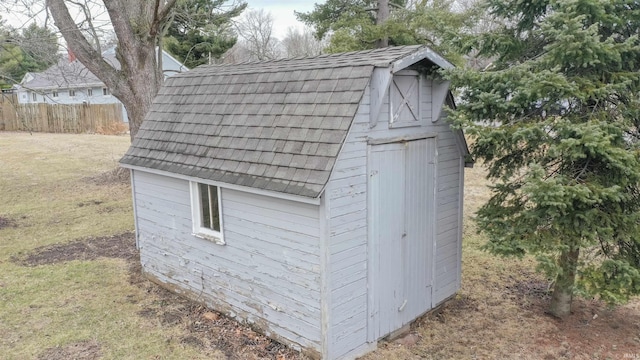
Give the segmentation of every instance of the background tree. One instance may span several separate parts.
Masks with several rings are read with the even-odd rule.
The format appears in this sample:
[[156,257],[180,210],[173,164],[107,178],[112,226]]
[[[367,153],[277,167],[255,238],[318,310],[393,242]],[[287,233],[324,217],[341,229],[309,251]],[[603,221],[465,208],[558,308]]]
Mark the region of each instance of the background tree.
[[337,22],[344,22],[348,19],[357,19],[356,23],[360,23],[364,24],[375,23],[375,11],[378,0],[328,0],[324,3],[320,4],[314,4],[314,10],[306,13],[296,11],[295,14],[298,20],[315,29],[315,35],[319,40],[341,28]]
[[225,5],[226,0],[179,0],[173,12],[173,18],[167,30],[167,35],[164,40],[165,48],[168,51],[189,68],[193,68],[199,65],[210,63],[216,60],[236,43],[237,39],[231,28],[231,20],[235,17],[239,16],[246,7],[246,3],[233,3]]
[[80,11],[75,3],[61,0],[47,0],[46,5],[57,27],[64,38],[68,47],[83,64],[105,84],[124,105],[128,113],[131,138],[134,138],[145,115],[148,111],[153,98],[157,93],[163,81],[163,73],[157,62],[156,48],[160,43],[162,33],[170,18],[172,10],[177,0],[144,0],[134,1],[102,0],[117,39],[116,56],[121,68],[116,68],[102,58],[102,54],[96,46],[90,42],[83,29],[93,29],[93,19],[86,16],[76,21],[72,15]]
[[494,195],[477,213],[478,226],[489,238],[485,248],[495,254],[510,256],[536,255],[540,269],[553,281],[552,296],[548,312],[561,318],[569,314],[574,293],[598,297],[611,303],[621,303],[640,292],[640,121],[640,2],[617,0],[607,1],[581,0],[518,2],[502,0],[490,0],[488,9],[505,24],[469,43],[481,54],[495,60],[486,71],[456,70],[448,75],[461,92],[462,99],[451,117],[474,138],[473,155],[488,167]]
[[273,31],[274,21],[273,16],[268,12],[260,9],[258,10],[250,10],[244,13],[243,17],[236,23],[236,31],[241,40],[239,46],[250,56],[240,61],[255,60],[268,60],[278,58],[281,54],[279,46],[279,42],[273,35]]
[[318,39],[329,37],[328,52],[337,52],[369,49],[380,45],[380,39],[388,38],[388,45],[408,45],[423,44],[428,45],[454,62],[462,64],[462,58],[455,43],[461,33],[468,32],[475,22],[474,16],[478,14],[477,7],[457,8],[454,0],[425,0],[415,1],[393,0],[389,1],[389,13],[386,21],[378,21],[378,0],[329,0],[323,4],[316,4],[313,11],[306,13],[295,13],[299,20],[315,29],[315,34]]
[[[390,5],[389,0],[378,0],[375,19],[375,25],[380,28],[384,27],[389,18],[390,12]],[[387,33],[383,33],[375,42],[375,47],[380,48],[389,47],[389,37]]]
[[325,45],[320,41],[316,39],[311,29],[307,28],[300,30],[290,27],[281,42],[284,54],[288,58],[296,57],[315,56],[320,55]]
[[0,30],[0,87],[7,88],[21,81],[21,80],[27,72],[38,72],[46,69],[55,64],[59,60],[57,37],[52,31],[44,27],[40,27],[33,23],[20,31],[13,29],[6,29]]
[[[294,12],[299,20],[315,30],[316,39],[329,38],[329,45],[327,49],[330,52],[337,52],[370,49],[376,46],[376,42],[385,37],[381,24],[376,25],[377,20],[378,0],[328,0],[322,4],[314,4],[314,10],[306,13]],[[402,8],[405,4],[405,0],[393,0],[388,6],[395,8]],[[392,39],[389,44],[397,45]]]

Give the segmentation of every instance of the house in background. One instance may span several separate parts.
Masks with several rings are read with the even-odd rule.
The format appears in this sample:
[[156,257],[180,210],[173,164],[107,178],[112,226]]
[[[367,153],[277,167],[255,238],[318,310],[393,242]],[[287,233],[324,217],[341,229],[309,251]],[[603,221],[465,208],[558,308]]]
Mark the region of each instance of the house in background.
[[[122,104],[119,100],[111,94],[110,89],[69,52],[69,57],[62,60],[57,64],[42,72],[36,73],[26,73],[19,85],[15,85],[18,103],[23,104],[43,103],[52,104]],[[188,70],[184,65],[165,51],[163,51],[163,57],[162,61],[165,78]],[[103,52],[103,58],[113,66],[119,69],[119,65],[115,55],[115,48]],[[122,105],[123,120],[128,123],[128,117],[125,109]]]
[[407,46],[323,56],[232,65],[202,66],[166,80],[131,146],[119,163],[131,171],[137,241],[143,270],[150,279],[249,324],[266,334],[315,358],[334,359],[353,358],[375,348],[378,340],[403,327],[455,294],[461,284],[461,250],[464,166],[468,151],[462,132],[450,128],[443,107],[453,105],[447,83],[438,80],[433,71],[453,65],[427,47]]

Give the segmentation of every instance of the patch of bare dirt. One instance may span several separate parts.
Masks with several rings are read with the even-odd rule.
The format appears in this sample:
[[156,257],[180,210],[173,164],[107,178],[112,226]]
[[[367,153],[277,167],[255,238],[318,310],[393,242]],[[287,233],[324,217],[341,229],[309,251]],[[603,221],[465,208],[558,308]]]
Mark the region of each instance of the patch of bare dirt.
[[[514,358],[526,355],[528,359],[609,359],[640,358],[640,301],[636,300],[627,305],[611,308],[601,301],[590,299],[574,298],[572,314],[564,319],[558,319],[547,314],[551,295],[548,282],[533,275],[529,279],[519,280],[509,279],[501,292],[502,304],[514,303],[519,309],[519,316],[526,322],[531,324],[536,329],[548,329],[542,332],[529,334],[533,337],[531,342],[518,344],[518,353]],[[478,309],[478,300],[465,296],[459,295],[440,308],[426,315],[414,325],[420,326],[432,319],[445,324],[448,319],[469,317],[469,313],[486,312],[485,317],[496,316],[497,308]],[[465,331],[474,329],[472,325],[469,329],[463,328],[453,336],[466,339],[476,343],[480,343],[479,334]],[[516,333],[518,329],[511,329]]]
[[4,229],[5,228],[13,228],[17,227],[17,225],[16,221],[10,218],[6,217],[0,216],[0,230]]
[[166,289],[147,279],[142,272],[142,268],[139,261],[130,261],[129,283],[145,290],[151,300],[145,303],[137,314],[141,317],[155,320],[164,326],[183,328],[183,335],[178,339],[173,339],[183,344],[196,347],[204,351],[211,350],[218,350],[224,352],[228,359],[236,360],[261,359],[287,360],[308,359],[306,356],[255,331],[249,326],[238,322],[195,301],[188,299]]
[[130,171],[127,169],[119,166],[113,169],[99,174],[94,176],[88,177],[83,178],[84,181],[90,183],[101,186],[123,184],[130,184]]
[[543,333],[534,343],[535,349],[531,349],[532,353],[537,353],[541,357],[551,359],[592,359],[633,358],[640,357],[640,303],[637,302],[615,308],[610,308],[603,302],[593,299],[574,298],[571,315],[564,319],[557,319],[548,315],[547,310],[551,298],[550,283],[532,275],[525,280],[516,281],[506,286],[505,294],[519,305],[524,311],[529,310],[533,312],[534,321],[547,324],[553,330]]
[[68,261],[77,260],[94,260],[101,257],[118,258],[137,261],[137,250],[135,246],[135,235],[132,231],[121,234],[101,237],[93,237],[86,239],[82,239],[63,244],[57,244],[35,249],[34,252],[21,259],[15,259],[26,266],[32,266],[52,264]]
[[525,278],[520,280],[515,280],[511,276],[505,288],[503,294],[503,298],[512,300],[521,307],[528,310],[534,309],[537,311],[545,307],[546,304],[550,301],[551,297],[550,282],[540,278],[540,277],[533,274],[525,274]]
[[99,200],[91,200],[87,201],[84,201],[77,204],[78,207],[82,207],[95,205],[99,205],[103,203],[103,201]]
[[307,359],[304,355],[255,331],[249,326],[240,323],[206,307],[201,304],[177,295],[146,279],[142,273],[139,261],[131,262],[130,272],[130,282],[144,289],[153,300],[145,305],[137,314],[143,318],[154,319],[164,326],[183,328],[183,334],[180,338],[175,340],[183,344],[195,347],[204,351],[209,350],[218,350],[224,352],[228,359],[269,359],[282,360]]
[[[538,349],[544,349],[543,357],[553,359],[611,359],[640,358],[640,303],[636,302],[613,309],[600,301],[594,300],[574,299],[572,315],[562,320],[547,317],[540,320],[554,324],[554,330],[546,333],[537,339],[534,346]],[[546,301],[539,310],[543,314],[547,305]]]
[[68,360],[70,359],[95,360],[102,358],[100,344],[93,340],[90,341],[84,341],[75,343],[62,347],[54,347],[46,349],[37,359],[42,360]]
[[[135,242],[135,236],[133,231],[117,235],[76,240],[65,244],[59,244],[41,248],[22,259],[14,259],[26,266],[44,265],[73,260],[93,260],[101,257],[122,258],[129,261],[129,280],[131,284],[139,287],[146,291],[151,300],[138,312],[139,316],[150,319],[155,319],[164,326],[184,328],[183,336],[175,340],[183,344],[206,350],[216,350],[223,351],[229,359],[271,359],[280,360],[307,359],[304,355],[254,331],[251,327],[240,323],[208,308],[199,303],[180,296],[146,279],[142,273]],[[99,355],[99,346],[84,346],[92,344],[78,343],[65,347],[48,349],[39,359],[97,359]]]

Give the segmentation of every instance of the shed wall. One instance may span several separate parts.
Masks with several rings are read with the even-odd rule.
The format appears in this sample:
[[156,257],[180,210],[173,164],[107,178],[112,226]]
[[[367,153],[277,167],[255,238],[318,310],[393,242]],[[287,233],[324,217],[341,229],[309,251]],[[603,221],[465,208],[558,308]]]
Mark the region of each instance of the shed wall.
[[435,123],[431,121],[432,107],[432,81],[425,79],[421,82],[421,101],[420,110],[422,122],[420,127],[389,128],[389,95],[385,95],[376,127],[370,128],[370,88],[366,91],[342,150],[338,158],[325,193],[328,218],[330,256],[329,267],[330,295],[329,358],[349,357],[360,353],[369,340],[367,331],[368,309],[367,279],[368,275],[367,180],[367,138],[388,138],[419,133],[437,133],[436,206],[435,250],[433,307],[456,292],[460,285],[461,198],[461,188],[463,159],[455,137],[443,114],[440,120]]
[[339,358],[357,351],[367,343],[367,319],[368,315],[367,266],[368,256],[367,251],[368,235],[367,222],[367,155],[366,132],[360,130],[362,123],[368,123],[369,116],[368,107],[369,92],[366,91],[340,155],[337,160],[325,193],[328,218],[330,263],[329,267],[330,295],[329,339],[330,345],[328,359]]
[[141,262],[145,272],[160,282],[206,303],[213,308],[234,317],[254,324],[268,335],[287,343],[319,351],[321,339],[320,310],[319,206],[306,204],[221,188],[224,236],[226,245],[220,246],[192,235],[189,181],[140,171],[132,171]]
[[464,159],[461,155],[460,145],[446,120],[446,113],[443,112],[438,122],[432,126],[438,135],[437,182],[436,203],[435,266],[434,272],[433,303],[434,307],[456,293],[461,283],[461,252],[462,232],[464,165]]

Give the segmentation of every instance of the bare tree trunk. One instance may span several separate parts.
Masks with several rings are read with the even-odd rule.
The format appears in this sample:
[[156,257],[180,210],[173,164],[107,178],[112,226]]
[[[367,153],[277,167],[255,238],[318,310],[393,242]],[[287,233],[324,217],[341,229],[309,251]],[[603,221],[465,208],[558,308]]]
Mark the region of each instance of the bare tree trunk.
[[94,48],[83,35],[71,14],[64,0],[47,0],[47,7],[50,11],[56,25],[70,48],[81,62],[107,86],[111,89],[113,95],[121,101],[128,112],[131,138],[133,140],[152,102],[163,81],[162,69],[158,67],[155,49],[163,27],[170,16],[170,10],[178,0],[143,0],[128,2],[120,0],[103,0],[118,40],[115,56],[120,64],[120,69],[115,68],[102,58],[102,54]]
[[577,266],[579,255],[579,249],[575,248],[562,252],[559,259],[559,264],[561,268],[561,272],[557,276],[554,283],[552,296],[549,309],[549,313],[558,318],[563,318],[571,314],[571,307]]
[[[383,25],[389,17],[389,0],[378,0],[378,8],[376,20],[376,25],[379,26]],[[389,40],[387,35],[385,34],[382,38],[376,41],[376,48],[383,48],[389,46]]]

